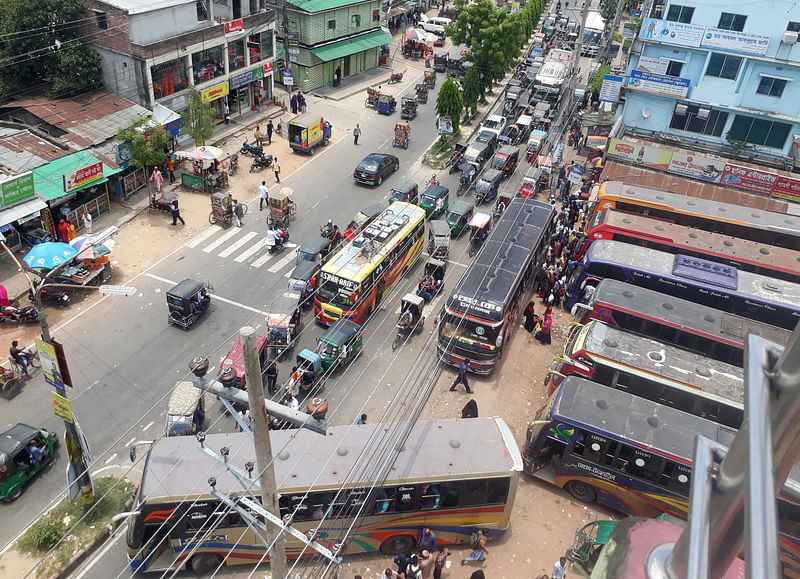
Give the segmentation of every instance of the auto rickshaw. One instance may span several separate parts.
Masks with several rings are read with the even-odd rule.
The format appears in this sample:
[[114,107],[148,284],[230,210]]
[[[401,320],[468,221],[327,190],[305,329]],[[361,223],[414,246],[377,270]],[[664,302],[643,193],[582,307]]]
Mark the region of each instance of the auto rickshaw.
[[213,225],[219,223],[225,228],[229,227],[232,223],[233,216],[232,205],[232,198],[228,193],[216,192],[211,194],[211,211],[209,215],[209,223]]
[[529,137],[531,131],[533,120],[532,116],[525,114],[521,114],[517,119],[514,124],[518,128],[518,133],[515,139],[512,139],[511,145],[518,145],[524,142],[526,142]]
[[419,200],[418,197],[418,183],[408,180],[403,180],[396,184],[392,189],[389,195],[389,203],[390,205],[396,201],[406,202],[408,203],[417,204]]
[[498,195],[493,212],[493,217],[495,220],[499,218],[508,206],[512,200],[512,196],[507,190],[502,192],[498,193]]
[[501,171],[503,178],[508,177],[515,171],[518,162],[519,150],[517,147],[509,145],[504,145],[497,150],[490,164],[490,167]]
[[391,114],[395,111],[396,107],[396,100],[393,95],[385,94],[381,93],[378,97],[377,106],[377,110],[379,114],[387,115]]
[[168,405],[166,425],[166,436],[173,436],[194,435],[202,429],[205,416],[205,392],[196,388],[190,381],[182,381],[177,383],[170,397]]
[[453,152],[444,167],[449,167],[449,173],[451,174],[455,172],[460,170],[459,168],[462,162],[463,154],[466,149],[468,145],[464,141],[455,143]]
[[302,391],[304,395],[316,387],[320,389],[323,387],[321,380],[322,376],[322,359],[318,353],[309,349],[305,348],[297,355],[295,365],[290,376],[284,385],[284,391],[291,393],[295,398]]
[[420,83],[415,86],[416,97],[417,103],[427,103],[428,97],[428,86],[424,83]]
[[360,325],[349,320],[340,319],[327,329],[319,338],[315,349],[321,358],[322,371],[334,371],[349,364],[360,354],[363,344],[363,337]]
[[470,230],[470,239],[469,256],[472,257],[480,249],[487,238],[491,229],[492,218],[489,214],[481,212],[475,212],[469,224]]
[[424,319],[423,310],[425,302],[423,298],[415,294],[407,293],[402,297],[400,312],[396,326],[397,334],[392,345],[392,350],[395,350],[413,334],[421,332],[424,328]]
[[288,229],[291,216],[295,215],[296,211],[296,204],[291,200],[290,196],[291,190],[285,187],[279,191],[274,193],[270,192],[269,196],[270,216],[270,227],[279,227],[284,230]]
[[[8,430],[0,434],[0,500],[7,502],[15,500],[22,494],[27,483],[40,472],[45,469],[54,458],[54,454],[59,444],[57,435],[24,423],[18,423]],[[43,451],[41,460],[32,459],[31,452],[26,448],[32,443]]]
[[427,302],[434,298],[444,287],[444,278],[447,262],[430,257],[426,262],[423,276],[418,285],[417,295]]
[[526,150],[527,159],[529,163],[533,163],[540,152],[547,138],[547,131],[536,129],[530,133]]
[[313,304],[313,297],[315,292],[316,282],[316,276],[321,266],[317,262],[303,260],[299,262],[291,273],[288,284],[288,289],[300,294],[301,298],[301,308],[306,309],[310,308]]
[[417,114],[418,104],[417,106],[416,94],[407,94],[402,96],[401,101],[401,119],[412,120]]
[[[229,385],[242,390],[247,390],[244,363],[244,358],[241,340],[237,340],[223,359],[220,365],[219,375],[221,376],[228,371],[231,375]],[[257,347],[258,351],[260,368],[262,373],[265,371],[269,364],[269,354],[267,346],[267,336],[257,335]]]
[[447,67],[447,73],[458,80],[464,73],[465,55],[458,53],[448,54]]
[[459,186],[457,192],[457,197],[469,190],[474,184],[480,171],[480,164],[473,162],[466,162],[461,164],[461,175],[459,181]]
[[371,86],[367,88],[368,95],[365,104],[366,107],[369,108],[377,109],[378,100],[381,93],[379,89]]
[[408,148],[410,133],[411,131],[410,124],[406,122],[407,123],[397,123],[394,128],[393,147],[401,147],[405,149]]
[[284,353],[294,347],[296,337],[300,334],[302,321],[301,312],[301,295],[294,291],[287,291],[273,301],[269,307],[270,313],[266,316],[267,334],[267,345],[270,358],[280,360]]
[[430,256],[447,261],[449,257],[449,251],[451,236],[451,230],[447,222],[438,221],[430,221],[428,225],[428,234],[427,251]]
[[545,130],[549,130],[552,119],[552,108],[550,103],[543,101],[536,103],[533,113],[533,121],[539,126],[543,125]]
[[426,210],[426,218],[431,218],[436,217],[447,212],[449,208],[449,189],[439,184],[432,184],[421,194],[419,206]]
[[477,178],[475,185],[475,193],[476,205],[479,205],[485,201],[493,201],[498,194],[500,182],[504,174],[499,169],[488,168]]
[[446,221],[450,229],[452,237],[457,238],[468,228],[468,224],[474,212],[474,205],[468,201],[462,200],[457,200],[450,206]]
[[386,206],[382,204],[373,204],[360,211],[348,225],[348,226],[343,235],[349,240],[355,239],[356,236],[371,223],[383,212]]
[[511,86],[507,90],[503,107],[504,114],[507,116],[511,116],[515,113],[517,105],[520,101],[520,96],[524,93],[525,89],[520,86]]
[[575,538],[572,547],[567,551],[566,558],[584,570],[587,575],[591,573],[599,557],[603,547],[607,542],[611,533],[614,529],[617,523],[611,520],[597,520],[585,525],[576,531]]
[[436,75],[436,70],[425,70],[424,73],[424,80],[428,88],[431,89],[435,87],[437,82]]
[[168,306],[168,323],[188,330],[203,312],[207,310],[211,300],[211,294],[213,287],[207,282],[202,282],[191,279],[185,279],[166,293],[166,299]]
[[317,235],[303,242],[296,250],[296,264],[300,264],[303,261],[307,261],[312,262],[321,266],[326,262],[330,254],[332,241],[328,238]]

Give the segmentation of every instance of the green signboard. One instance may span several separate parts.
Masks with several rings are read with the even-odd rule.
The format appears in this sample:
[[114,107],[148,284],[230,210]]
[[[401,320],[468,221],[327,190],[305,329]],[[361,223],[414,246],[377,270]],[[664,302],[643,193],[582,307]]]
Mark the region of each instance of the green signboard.
[[2,193],[2,198],[0,202],[0,207],[6,208],[25,200],[34,197],[35,193],[33,172],[6,180],[0,184],[0,190]]
[[203,178],[192,174],[182,173],[181,176],[181,185],[190,189],[198,191],[203,191]]

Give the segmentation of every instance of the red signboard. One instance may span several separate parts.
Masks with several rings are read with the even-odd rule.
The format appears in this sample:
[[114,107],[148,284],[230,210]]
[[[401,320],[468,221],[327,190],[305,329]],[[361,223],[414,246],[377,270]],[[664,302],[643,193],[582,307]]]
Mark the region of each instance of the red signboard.
[[768,195],[772,194],[775,185],[779,175],[747,167],[730,164],[726,164],[723,170],[721,179],[721,183],[725,185],[746,191]]
[[272,73],[273,71],[273,61],[271,61],[263,65],[263,70],[264,76],[265,76]]
[[787,177],[779,176],[773,190],[773,194],[778,197],[793,201],[800,202],[800,180]]
[[64,192],[69,192],[95,181],[103,178],[103,166],[102,162],[97,162],[89,166],[67,173],[63,175],[64,187]]
[[235,19],[237,20],[228,21],[224,22],[224,33],[226,37],[230,36],[234,36],[243,33],[244,31],[243,19]]

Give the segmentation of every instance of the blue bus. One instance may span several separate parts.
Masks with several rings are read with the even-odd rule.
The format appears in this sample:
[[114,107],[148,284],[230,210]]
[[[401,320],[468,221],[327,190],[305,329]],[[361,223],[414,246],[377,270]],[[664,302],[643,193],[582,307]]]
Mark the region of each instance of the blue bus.
[[674,254],[615,241],[598,240],[593,242],[583,259],[571,273],[566,289],[565,306],[569,310],[579,301],[588,302],[601,279],[613,279],[662,293],[793,331],[800,318],[800,284],[740,270],[732,266],[680,254]]

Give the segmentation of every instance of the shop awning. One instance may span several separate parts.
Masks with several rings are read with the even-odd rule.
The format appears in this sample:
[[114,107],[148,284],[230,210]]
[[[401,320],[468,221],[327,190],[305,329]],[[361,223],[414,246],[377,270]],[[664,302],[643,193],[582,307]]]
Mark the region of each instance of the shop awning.
[[110,176],[122,171],[124,169],[114,169],[103,163],[103,177],[68,192],[64,190],[63,175],[91,166],[100,161],[87,151],[81,151],[52,161],[46,165],[33,169],[34,179],[34,185],[36,193],[51,201],[90,187],[106,182]]
[[0,210],[0,227],[7,225],[30,215],[47,207],[45,202],[38,198],[34,198],[6,209]]
[[386,44],[390,44],[393,40],[389,34],[382,30],[375,30],[375,31],[353,38],[343,40],[320,47],[311,50],[312,54],[326,62],[361,52],[369,49],[378,47]]

